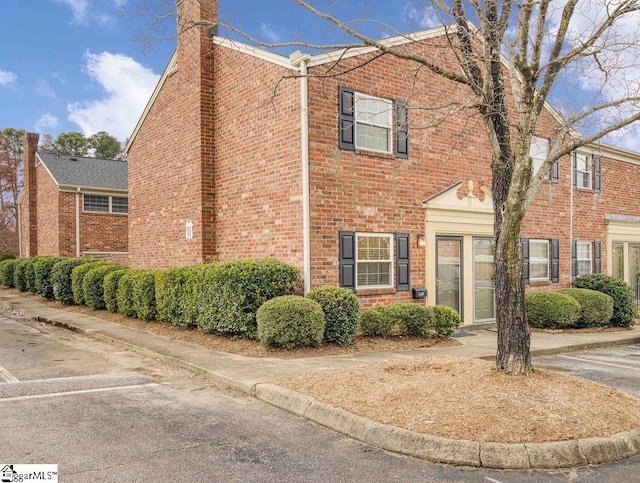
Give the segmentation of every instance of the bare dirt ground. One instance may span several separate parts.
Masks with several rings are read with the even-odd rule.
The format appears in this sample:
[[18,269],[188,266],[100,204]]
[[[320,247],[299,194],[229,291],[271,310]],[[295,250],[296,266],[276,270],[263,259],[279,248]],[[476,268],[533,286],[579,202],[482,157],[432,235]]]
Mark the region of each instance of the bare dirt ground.
[[[278,381],[279,385],[306,394],[332,405],[385,424],[442,437],[487,442],[545,442],[610,435],[640,427],[640,399],[598,384],[549,371],[539,370],[527,376],[508,376],[497,372],[491,362],[474,359],[443,356],[428,356],[326,371]],[[174,339],[193,343],[216,351],[229,352],[251,357],[301,358],[369,351],[387,351],[410,350],[422,347],[442,347],[460,343],[453,339],[387,338],[358,338],[353,346],[345,348],[329,344],[317,349],[283,350],[268,350],[256,341],[230,339],[153,321],[148,322],[104,311],[94,311],[84,306],[64,307],[35,295],[13,291],[18,294],[55,308],[93,316]]]

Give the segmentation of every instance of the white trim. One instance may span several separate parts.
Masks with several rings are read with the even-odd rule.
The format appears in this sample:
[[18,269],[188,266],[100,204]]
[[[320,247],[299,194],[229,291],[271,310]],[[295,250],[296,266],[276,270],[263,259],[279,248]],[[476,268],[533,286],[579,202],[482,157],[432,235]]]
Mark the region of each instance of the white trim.
[[[550,244],[548,239],[535,239],[529,238],[529,271],[530,275],[529,279],[531,282],[546,281],[550,281],[549,270],[551,263],[550,256]],[[545,277],[535,277],[531,276],[532,271],[531,268],[533,257],[531,256],[532,252],[532,243],[542,243],[546,244],[546,262],[547,268]],[[540,259],[536,259],[536,263],[541,263]]]
[[[395,288],[395,280],[394,273],[395,269],[394,256],[394,238],[393,234],[387,233],[361,232],[356,232],[355,237],[355,284],[356,290],[380,289]],[[367,263],[369,262],[374,263],[384,263],[389,262],[390,269],[389,274],[389,284],[381,285],[358,285],[358,263]],[[358,256],[358,240],[360,237],[373,238],[385,238],[389,240],[389,260],[360,260]]]
[[127,144],[124,149],[124,154],[127,154],[132,144],[132,143],[145,120],[166,80],[168,77],[177,71],[177,50],[176,50],[169,61],[151,96],[132,133]]
[[241,53],[246,54],[282,67],[289,69],[297,70],[296,68],[289,58],[278,54],[226,38],[218,36],[214,36],[212,40],[215,45],[231,49]]
[[[353,116],[354,114],[354,145],[356,150],[360,150],[384,153],[385,154],[393,154],[393,142],[394,138],[393,121],[393,114],[394,102],[388,99],[368,94],[358,91],[354,91]],[[363,112],[357,108],[358,100],[370,100],[386,104],[388,107],[388,125],[377,124],[371,121],[358,120],[359,114]],[[388,132],[387,143],[387,150],[376,149],[368,146],[363,146],[358,144],[358,137],[359,125],[368,126],[384,129]]]
[[82,251],[82,256],[86,258],[98,258],[102,256],[112,257],[119,256],[117,257],[124,256],[128,256],[129,252],[110,252],[90,251],[84,251],[83,253]]

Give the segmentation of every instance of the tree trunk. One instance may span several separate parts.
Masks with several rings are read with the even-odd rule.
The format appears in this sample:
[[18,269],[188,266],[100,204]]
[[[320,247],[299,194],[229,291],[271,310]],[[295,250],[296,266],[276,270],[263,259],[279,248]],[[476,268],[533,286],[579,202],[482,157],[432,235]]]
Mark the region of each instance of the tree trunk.
[[500,220],[502,225],[496,225],[494,257],[496,293],[496,318],[498,338],[497,342],[496,365],[499,371],[509,374],[517,374],[528,373],[533,371],[530,354],[530,333],[527,322],[524,298],[524,273],[523,259],[520,241],[520,227],[524,212],[523,208],[518,209],[511,205],[500,215],[496,217],[496,224]]

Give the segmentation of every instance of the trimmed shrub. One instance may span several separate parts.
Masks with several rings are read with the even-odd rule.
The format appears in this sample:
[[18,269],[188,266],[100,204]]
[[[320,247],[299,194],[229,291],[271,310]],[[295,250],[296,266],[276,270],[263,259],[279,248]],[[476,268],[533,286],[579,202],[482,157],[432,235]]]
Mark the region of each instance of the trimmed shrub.
[[155,281],[155,270],[133,270],[130,276],[133,301],[133,309],[137,318],[145,320],[155,320],[156,314]]
[[26,290],[32,293],[37,293],[35,281],[35,264],[38,258],[39,257],[31,257],[26,259],[24,270],[25,281],[26,285]]
[[12,250],[8,249],[4,249],[0,254],[0,262],[6,260],[11,259],[15,259],[17,258],[15,254]]
[[54,264],[51,270],[51,279],[53,290],[54,299],[64,305],[73,305],[72,277],[72,272],[74,268],[80,265],[88,263],[92,260],[89,259],[77,258],[70,258],[68,259],[64,259]]
[[82,287],[84,295],[85,303],[88,307],[97,310],[103,310],[105,307],[104,292],[104,279],[107,274],[114,271],[122,269],[122,266],[118,264],[101,264],[91,269],[86,273],[82,282]]
[[352,344],[358,330],[359,319],[360,315],[360,304],[356,296],[351,290],[344,288],[332,286],[320,286],[313,289],[307,294],[307,298],[315,301],[320,304],[325,315],[325,326],[324,341],[335,343],[342,346],[347,346]]
[[116,294],[117,305],[118,313],[128,316],[135,316],[136,314],[133,304],[133,289],[132,285],[133,279],[133,275],[136,270],[128,269],[119,279]]
[[117,296],[118,284],[121,277],[131,269],[126,268],[122,268],[117,270],[106,273],[103,282],[103,288],[104,290],[103,297],[105,304],[105,308],[110,311],[115,313],[118,312]]
[[432,308],[414,303],[406,302],[393,304],[385,308],[392,319],[394,326],[398,327],[400,333],[404,335],[423,337],[435,336],[435,316]]
[[218,264],[213,264],[196,267],[192,274],[193,290],[189,292],[189,301],[186,313],[196,314],[197,325],[206,332],[212,332],[237,337],[256,338],[256,312],[264,302],[275,297],[294,293],[299,276],[299,272],[295,267],[273,259],[266,258],[257,260],[253,259],[240,260]]
[[188,317],[188,308],[189,294],[193,287],[191,283],[194,267],[175,267],[157,271],[155,281],[155,287],[157,318],[159,320],[170,322],[175,326],[188,327],[194,327],[196,323],[195,317]]
[[610,320],[610,325],[624,327],[630,326],[634,324],[637,313],[634,294],[632,288],[623,280],[603,274],[591,274],[578,277],[572,282],[572,287],[577,288],[584,288],[598,291],[607,294],[613,298],[613,314]]
[[101,260],[92,260],[86,263],[76,266],[71,273],[71,287],[73,295],[73,302],[78,305],[81,305],[85,303],[85,297],[83,287],[83,281],[86,274],[91,270],[97,266],[107,264],[108,262]]
[[391,335],[394,327],[395,320],[393,315],[385,306],[377,306],[363,312],[360,318],[360,328],[363,335],[368,336],[380,336],[385,337]]
[[461,324],[461,315],[454,309],[445,305],[435,305],[433,308],[435,323],[435,328],[436,332],[439,337],[450,337]]
[[7,259],[0,262],[0,285],[10,287],[14,287],[14,274],[15,268],[19,261],[19,259],[14,258],[12,259]]
[[569,295],[557,292],[534,292],[526,295],[525,300],[527,316],[529,325],[539,328],[544,328],[559,329],[573,327],[580,317],[580,304],[576,299]]
[[293,295],[288,295],[274,298],[265,302],[257,311],[257,331],[259,339],[266,347],[280,346],[289,349],[306,346],[319,347],[322,343],[325,327],[325,318],[321,307],[317,302],[304,297]]
[[14,269],[14,287],[23,292],[27,291],[26,269],[29,259],[27,258],[23,258],[19,260]]
[[35,280],[35,288],[36,292],[46,299],[54,299],[53,287],[51,273],[54,265],[63,259],[59,257],[50,257],[46,256],[44,257],[38,257],[34,264]]
[[576,328],[589,327],[597,327],[606,326],[609,322],[613,314],[613,298],[607,294],[593,290],[578,288],[566,288],[558,291],[571,296],[577,300],[581,306],[580,317],[576,323]]

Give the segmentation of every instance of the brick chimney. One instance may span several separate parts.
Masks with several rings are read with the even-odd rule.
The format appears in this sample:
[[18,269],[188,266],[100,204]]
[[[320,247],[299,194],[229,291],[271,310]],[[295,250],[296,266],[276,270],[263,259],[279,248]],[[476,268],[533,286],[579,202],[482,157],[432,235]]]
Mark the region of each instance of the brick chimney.
[[37,223],[36,206],[37,200],[36,177],[35,161],[39,138],[38,133],[25,133],[23,138],[24,180],[22,200],[20,206],[20,232],[21,236],[20,245],[21,253],[23,257],[37,256]]

